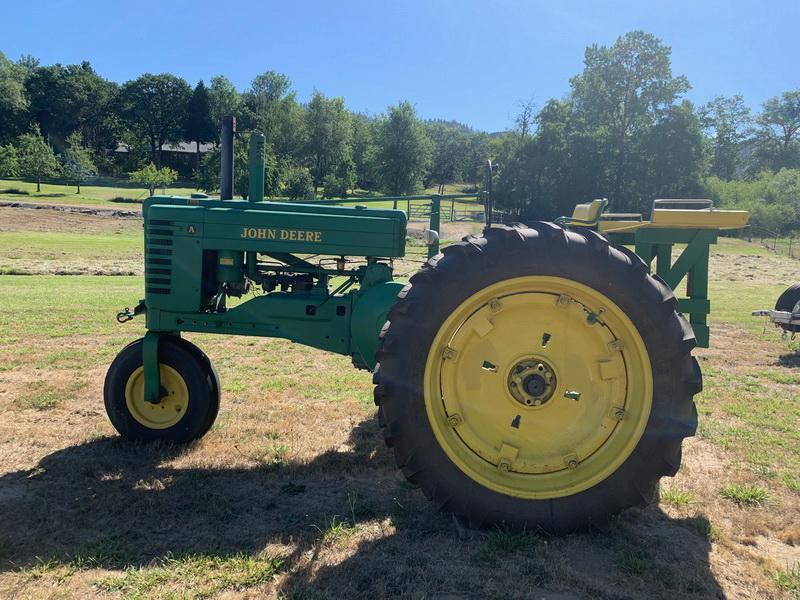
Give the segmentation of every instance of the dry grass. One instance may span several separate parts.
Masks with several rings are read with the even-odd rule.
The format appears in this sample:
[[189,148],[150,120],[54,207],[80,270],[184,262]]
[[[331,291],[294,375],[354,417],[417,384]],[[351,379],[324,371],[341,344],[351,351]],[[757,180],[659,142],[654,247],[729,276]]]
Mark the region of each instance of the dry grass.
[[[751,248],[731,243],[715,258],[713,268],[735,278],[714,291],[715,315],[711,349],[698,352],[706,375],[706,391],[698,398],[702,433],[685,444],[684,464],[675,479],[663,482],[661,505],[624,512],[604,531],[554,538],[523,532],[465,530],[448,516],[436,513],[422,495],[398,475],[375,422],[369,374],[352,369],[348,359],[276,340],[190,336],[216,361],[223,383],[223,401],[218,422],[203,440],[184,448],[130,445],[116,438],[102,408],[102,380],[109,361],[125,342],[142,334],[141,323],[114,324],[112,311],[140,297],[139,277],[0,277],[0,548],[0,598],[174,598],[178,597],[367,598],[409,597],[470,598],[796,598],[800,538],[797,377],[799,362],[792,346],[739,312],[762,306],[778,287],[746,259]],[[739,504],[721,495],[728,485],[765,490],[771,500],[759,505]],[[797,278],[797,263],[779,262],[782,276]],[[739,285],[753,285],[750,298],[737,293]]]

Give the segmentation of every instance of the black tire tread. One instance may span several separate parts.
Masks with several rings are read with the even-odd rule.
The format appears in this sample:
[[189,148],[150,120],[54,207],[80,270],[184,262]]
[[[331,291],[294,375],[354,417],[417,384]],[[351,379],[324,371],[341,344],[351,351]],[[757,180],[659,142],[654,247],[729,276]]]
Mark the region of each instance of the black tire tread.
[[[613,246],[602,236],[591,230],[567,230],[553,223],[537,222],[528,227],[493,226],[481,237],[469,237],[442,250],[411,278],[388,315],[376,356],[378,363],[374,372],[374,396],[384,437],[405,477],[420,488],[436,507],[452,512],[472,526],[496,524],[542,529],[558,534],[594,525],[602,525],[618,510],[648,502],[661,477],[674,475],[680,467],[682,438],[694,435],[698,419],[692,396],[702,389],[702,377],[697,362],[690,354],[696,343],[691,327],[675,310],[677,303],[670,287],[649,273],[642,259],[626,248]],[[456,469],[436,442],[426,417],[417,382],[421,383],[426,352],[408,352],[412,340],[414,348],[428,348],[440,323],[435,321],[433,306],[444,313],[458,305],[466,296],[453,295],[453,289],[481,288],[500,280],[522,274],[520,268],[542,269],[542,265],[563,264],[581,261],[623,283],[628,312],[638,311],[640,333],[642,325],[652,333],[644,337],[652,363],[654,382],[653,411],[644,436],[626,462],[605,481],[588,490],[565,498],[541,501],[518,500],[483,488]],[[646,312],[635,307],[646,306]]]

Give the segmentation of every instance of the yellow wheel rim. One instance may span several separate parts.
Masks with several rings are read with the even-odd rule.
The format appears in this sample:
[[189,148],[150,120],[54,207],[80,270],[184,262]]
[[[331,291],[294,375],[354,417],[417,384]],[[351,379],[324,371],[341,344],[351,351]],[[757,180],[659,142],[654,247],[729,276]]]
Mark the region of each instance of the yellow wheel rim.
[[125,399],[128,410],[135,420],[142,425],[150,429],[164,429],[174,426],[184,417],[189,405],[189,395],[186,383],[182,376],[173,368],[164,364],[159,364],[162,393],[162,399],[157,405],[144,400],[144,370],[141,366],[133,372],[126,383],[125,394]]
[[424,386],[426,413],[439,444],[461,471],[485,487],[510,496],[529,499],[546,499],[566,496],[590,488],[610,476],[631,455],[645,428],[652,405],[652,372],[646,348],[636,327],[619,307],[602,294],[583,284],[557,277],[531,276],[500,281],[465,300],[445,321],[434,340],[426,363]]

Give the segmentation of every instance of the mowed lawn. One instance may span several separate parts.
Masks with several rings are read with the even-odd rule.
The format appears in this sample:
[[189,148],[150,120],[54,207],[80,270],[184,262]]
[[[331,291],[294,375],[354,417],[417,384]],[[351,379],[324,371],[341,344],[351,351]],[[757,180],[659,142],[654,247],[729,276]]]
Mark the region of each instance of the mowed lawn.
[[31,275],[0,275],[0,597],[26,598],[357,598],[797,598],[800,585],[800,346],[750,314],[751,310],[770,307],[787,284],[800,280],[800,264],[741,241],[722,239],[712,258],[712,348],[697,351],[705,376],[705,390],[698,397],[700,433],[684,445],[684,464],[676,478],[663,480],[659,505],[623,512],[607,530],[554,538],[532,532],[466,530],[450,517],[439,513],[395,471],[392,455],[383,445],[372,402],[370,374],[353,369],[348,358],[309,349],[280,340],[189,335],[218,366],[223,388],[220,416],[206,438],[186,447],[129,444],[118,439],[105,416],[101,393],[106,368],[120,348],[144,333],[142,319],[120,326],[113,316],[142,297],[141,276],[54,275],[59,270],[82,273],[76,265],[91,264],[100,272],[140,268],[140,221],[80,215],[60,223],[21,208],[0,213],[0,268],[12,264]]
[[[106,185],[83,184],[79,195],[75,186],[58,183],[41,183],[41,191],[36,192],[36,183],[17,179],[0,179],[0,202],[18,202],[78,206],[97,208],[112,208],[120,210],[138,210],[140,205],[149,195],[148,190],[131,186],[126,180],[111,181]],[[441,220],[475,218],[483,214],[483,206],[470,199],[442,200],[441,211]],[[371,201],[366,204],[372,208],[396,208],[410,212],[414,219],[426,220],[429,213],[429,203],[425,201],[415,201],[410,204],[405,201]],[[165,193],[169,195],[187,196],[198,191],[194,188],[178,185],[156,190],[157,194]],[[445,186],[444,194],[461,194],[464,186],[452,185]],[[364,202],[356,198],[340,203],[344,206],[354,206]],[[438,193],[438,188],[432,187],[423,192],[428,195]],[[274,198],[278,201],[289,201],[284,198]]]
[[[93,185],[89,183],[81,186],[81,193],[78,195],[76,186],[57,183],[42,183],[40,192],[36,191],[36,183],[15,179],[0,179],[0,201],[63,204],[82,206],[128,209],[134,208],[149,196],[148,189],[141,187],[134,187],[121,179],[118,185]],[[194,188],[177,186],[167,188],[167,193],[175,195],[188,195],[196,191]],[[24,193],[13,193],[18,190]]]

